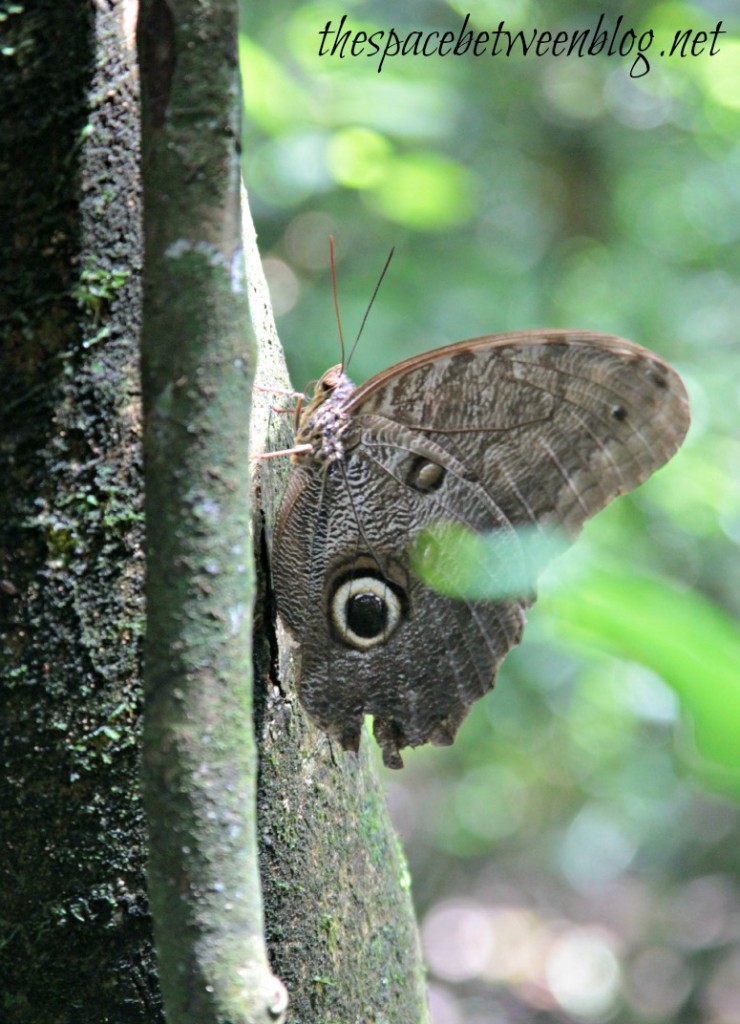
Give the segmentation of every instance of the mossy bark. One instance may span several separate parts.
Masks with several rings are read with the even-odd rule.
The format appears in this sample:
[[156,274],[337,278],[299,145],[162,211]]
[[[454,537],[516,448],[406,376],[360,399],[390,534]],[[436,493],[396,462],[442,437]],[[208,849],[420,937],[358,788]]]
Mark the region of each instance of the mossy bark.
[[[255,637],[257,731],[260,753],[258,800],[260,854],[270,961],[290,991],[288,1024],[322,1024],[326,1022],[372,1022],[376,1024],[424,1024],[428,1019],[423,970],[405,858],[390,820],[378,772],[378,752],[365,729],[359,755],[344,752],[311,725],[297,701],[291,662],[291,643],[276,618],[269,573],[270,536],[289,463],[285,458],[255,462],[255,532],[260,584]],[[269,389],[290,387],[269,304],[253,228],[245,200],[244,236],[250,308],[259,351],[251,443],[253,452],[285,449],[291,442],[291,418],[269,413],[276,396]]]
[[236,57],[236,5],[229,0],[143,0],[138,31],[141,72],[145,254],[142,370],[145,422],[147,557],[147,630],[145,666],[144,795],[150,834],[149,888],[168,1024],[278,1022],[288,999],[267,963],[256,842],[256,751],[252,726],[251,647],[254,570],[250,543],[249,412],[256,351],[248,324],[240,239],[238,130],[241,114]]
[[[1,246],[0,457],[0,731],[5,772],[0,794],[1,1019],[9,1024],[91,1021],[150,1024],[163,1020],[145,885],[145,843],[139,775],[143,567],[141,424],[138,366],[141,258],[138,145],[139,112],[134,50],[135,2],[71,4],[39,0],[15,6],[2,25],[0,194]],[[422,975],[406,872],[365,738],[360,758],[335,750],[305,721],[290,684],[290,651],[275,622],[269,591],[269,530],[277,488],[250,512],[258,554],[255,706],[258,776],[246,682],[250,571],[246,430],[252,351],[243,325],[235,235],[238,210],[233,45],[213,45],[215,4],[200,3],[199,41],[179,63],[159,49],[149,112],[164,125],[174,89],[191,86],[190,105],[179,110],[194,146],[162,173],[175,192],[179,230],[158,220],[150,224],[149,241],[170,266],[148,295],[156,330],[169,331],[170,344],[149,365],[150,423],[175,458],[184,451],[190,480],[173,473],[166,447],[149,465],[152,534],[160,576],[148,595],[157,602],[166,650],[173,638],[166,602],[183,597],[188,610],[184,645],[152,659],[150,697],[173,704],[174,733],[153,718],[149,744],[153,818],[163,791],[195,829],[192,847],[177,832],[161,864],[164,884],[184,883],[159,906],[186,905],[183,949],[204,933],[201,965],[187,967],[189,981],[222,984],[221,1019],[238,1019],[245,978],[256,1020],[280,1018],[280,995],[264,955],[255,843],[258,836],[270,964],[291,991],[287,1020],[301,1023],[373,1021],[415,1024],[426,1020]],[[249,294],[269,385],[284,373],[252,237],[247,234]],[[235,915],[223,859],[234,858],[252,888]],[[203,103],[212,84],[227,97],[230,113],[203,129]],[[178,31],[178,5],[157,0],[154,38]],[[200,657],[223,628],[238,635],[238,650]],[[176,766],[159,759],[159,741],[173,739],[185,756]],[[171,669],[192,683],[185,715]],[[158,517],[157,496],[176,505],[176,518]],[[215,849],[226,823],[235,826],[228,849]],[[186,990],[187,1012],[201,1004]],[[188,583],[177,574],[187,561]]]
[[126,38],[126,2],[107,12],[102,5],[36,0],[31,4],[3,5],[3,54],[0,58],[0,276],[0,726],[3,772],[0,787],[0,1019],[6,1024],[55,1024],[114,1020],[119,1024],[153,1024],[162,1018],[144,886],[144,827],[138,794],[143,551],[138,364],[140,235],[138,188],[138,104],[132,34]]

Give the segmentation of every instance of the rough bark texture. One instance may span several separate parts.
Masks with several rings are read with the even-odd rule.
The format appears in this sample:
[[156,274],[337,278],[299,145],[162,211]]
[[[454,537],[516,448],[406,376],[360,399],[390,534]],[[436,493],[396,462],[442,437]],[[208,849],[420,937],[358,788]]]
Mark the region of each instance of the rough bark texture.
[[[290,991],[289,1024],[323,1024],[327,1022],[389,1024],[423,1024],[428,1018],[417,930],[410,895],[410,880],[402,851],[390,820],[378,773],[378,756],[368,735],[364,734],[359,756],[341,751],[309,723],[296,698],[291,665],[291,643],[276,618],[269,586],[269,540],[280,494],[289,466],[287,459],[270,459],[256,464],[256,545],[260,560],[261,595],[257,602],[255,696],[260,756],[258,803],[261,866],[271,963]],[[291,418],[270,415],[271,387],[290,387],[276,333],[248,209],[243,220],[248,286],[253,325],[260,344],[257,384],[268,390],[255,392],[252,451],[284,449],[291,443]]]
[[147,554],[147,632],[145,670],[144,795],[150,834],[149,889],[168,1024],[281,1021],[287,994],[267,963],[256,841],[257,756],[252,728],[251,645],[254,572],[250,541],[249,408],[256,349],[249,331],[240,237],[238,128],[241,115],[236,58],[236,6],[231,0],[148,0],[142,6],[138,32],[141,73],[145,254],[142,364],[145,423]]
[[[0,1018],[4,1024],[158,1023],[163,1021],[144,885],[143,819],[139,791],[143,541],[138,364],[140,242],[137,85],[133,70],[135,0],[71,4],[34,0],[33,5],[1,5],[0,110],[0,315],[2,322],[0,361],[0,737],[4,770],[0,793]],[[263,588],[257,623],[257,728],[261,752],[258,801],[259,837],[271,962],[291,990],[290,1022],[308,1024],[426,1021],[418,948],[405,870],[365,742],[360,760],[335,750],[305,722],[288,683],[289,649],[276,633],[268,590]],[[230,254],[230,239],[181,231],[179,239],[201,238],[205,247],[175,246],[177,273],[159,297],[165,304],[209,277],[215,291],[204,307],[191,300],[172,332],[170,359],[196,327],[226,331],[240,366],[204,351],[205,364],[231,390],[226,402],[244,410],[249,356],[240,327],[221,308],[233,303],[232,280],[217,257]],[[235,458],[244,460],[242,423],[222,465],[210,446],[218,417],[197,362],[179,366],[175,358],[163,370],[173,386],[154,404],[179,445],[192,428],[204,429],[201,467],[225,504]],[[215,566],[199,561],[196,640],[203,611],[219,628],[239,601],[220,576],[224,547],[216,545]],[[234,767],[224,753],[240,746],[239,758],[251,758],[248,702],[240,688],[226,700],[243,724],[232,723],[200,765]],[[227,915],[216,924],[228,948],[228,916],[218,857],[186,894]],[[211,828],[208,810],[254,828],[242,794],[211,800],[205,792],[205,832]],[[152,95],[154,116],[162,118],[178,70],[164,49]],[[209,508],[169,479],[194,534],[207,531]],[[252,308],[264,339],[272,322],[258,264],[251,263]],[[248,953],[236,967],[269,979],[261,944],[250,947],[237,927],[237,946]],[[202,131],[203,157],[185,168],[197,185],[209,185],[211,152]],[[247,530],[247,496],[229,524],[227,545],[240,546]],[[226,46],[212,65],[196,69],[199,84],[234,59]],[[209,133],[234,155],[233,129],[220,120]],[[253,839],[233,850],[255,878]],[[265,587],[266,543],[259,514],[255,531]],[[284,371],[278,345],[266,377],[273,385]],[[228,212],[215,203],[214,228],[236,217],[236,202]],[[207,16],[195,54],[202,56],[214,27]],[[168,6],[157,0],[158,31],[168,34]],[[194,192],[184,191],[181,212],[187,225]],[[250,565],[245,549],[229,552],[234,565]],[[173,240],[154,225],[155,242],[166,249]],[[185,845],[171,879],[190,865]],[[265,505],[269,524],[278,487]],[[222,962],[235,977],[229,948]],[[270,466],[280,478],[287,464]]]
[[143,823],[138,794],[139,683],[143,572],[138,377],[139,284],[138,105],[131,46],[123,36],[134,12],[130,2],[112,6],[37,0],[32,4],[2,5],[0,76],[0,237],[0,459],[0,723],[3,775],[0,787],[0,979],[0,1019],[6,1024],[116,1020],[150,1024],[162,1020],[144,891]]

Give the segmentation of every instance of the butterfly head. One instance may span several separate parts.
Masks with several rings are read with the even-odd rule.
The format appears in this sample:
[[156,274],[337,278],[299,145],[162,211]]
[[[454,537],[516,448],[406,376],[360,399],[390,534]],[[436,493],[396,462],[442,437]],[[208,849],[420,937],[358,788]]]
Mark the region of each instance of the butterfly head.
[[314,394],[309,405],[318,405],[329,399],[341,384],[343,380],[347,380],[341,364],[337,364],[324,372],[316,384],[314,390]]
[[295,441],[297,446],[308,443],[312,449],[293,457],[297,460],[306,459],[329,463],[343,457],[344,449],[341,438],[349,422],[349,414],[347,410],[347,401],[355,389],[352,382],[343,370],[342,365],[338,364],[325,371],[317,383],[312,397],[305,407],[299,406],[296,412],[296,422]]

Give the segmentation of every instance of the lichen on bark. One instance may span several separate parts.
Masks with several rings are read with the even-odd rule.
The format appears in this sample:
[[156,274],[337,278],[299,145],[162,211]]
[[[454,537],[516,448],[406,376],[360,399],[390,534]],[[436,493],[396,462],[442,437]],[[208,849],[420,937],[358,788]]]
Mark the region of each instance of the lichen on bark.
[[143,567],[138,359],[140,238],[138,190],[138,104],[134,54],[124,35],[121,10],[37,0],[34,4],[6,5],[0,75],[2,146],[0,150],[0,218],[8,230],[0,232],[0,480],[0,727],[4,770],[0,806],[1,1020],[13,1024],[113,1019],[123,1024],[154,1024],[162,1019],[144,884],[144,828],[138,791]]

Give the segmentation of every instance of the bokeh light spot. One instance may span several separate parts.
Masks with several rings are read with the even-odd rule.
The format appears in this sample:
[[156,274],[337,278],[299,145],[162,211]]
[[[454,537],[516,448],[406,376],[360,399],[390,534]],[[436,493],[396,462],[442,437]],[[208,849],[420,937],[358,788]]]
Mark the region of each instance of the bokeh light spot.
[[479,976],[484,970],[490,954],[493,940],[487,916],[481,908],[472,903],[451,901],[437,905],[427,914],[422,927],[422,941],[426,960],[430,968],[439,978],[449,981],[458,982]]
[[277,316],[281,315],[291,310],[298,300],[300,293],[300,282],[289,266],[282,260],[275,257],[268,257],[263,260],[263,266],[269,289],[274,311]]
[[327,160],[330,171],[337,182],[349,188],[364,189],[377,185],[384,177],[387,172],[388,160],[391,154],[391,146],[385,136],[365,128],[353,127],[337,131],[330,140],[327,155]]
[[453,161],[430,152],[411,154],[394,159],[388,166],[388,172],[373,193],[373,202],[385,216],[402,224],[419,229],[434,230],[465,222],[472,215],[476,190],[474,178],[465,168]]
[[587,1019],[604,1020],[615,1006],[620,990],[620,970],[618,962],[606,933],[595,929],[571,928],[558,937],[553,944],[547,959],[546,974],[549,986],[555,999],[565,1011]]

